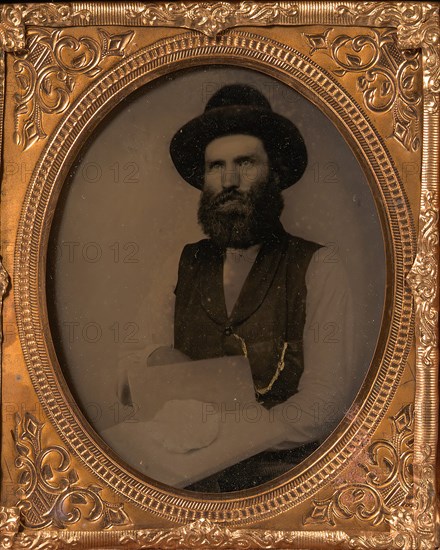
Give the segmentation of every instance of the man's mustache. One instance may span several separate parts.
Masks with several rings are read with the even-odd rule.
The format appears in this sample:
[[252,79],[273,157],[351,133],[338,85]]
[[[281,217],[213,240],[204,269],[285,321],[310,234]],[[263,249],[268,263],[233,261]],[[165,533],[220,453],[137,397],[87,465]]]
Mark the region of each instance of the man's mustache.
[[211,201],[211,207],[215,208],[216,207],[224,204],[229,201],[234,200],[239,200],[246,203],[247,198],[247,194],[234,189],[230,190],[224,191],[216,197]]

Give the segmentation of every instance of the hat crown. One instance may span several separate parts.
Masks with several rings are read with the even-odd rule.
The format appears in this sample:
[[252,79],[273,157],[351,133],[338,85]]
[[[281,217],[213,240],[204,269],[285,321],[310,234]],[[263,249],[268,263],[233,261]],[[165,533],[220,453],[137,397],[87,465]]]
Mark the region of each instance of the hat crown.
[[284,190],[298,181],[303,174],[307,164],[307,151],[302,137],[298,129],[290,119],[273,111],[267,98],[255,87],[243,84],[232,84],[220,88],[207,102],[204,113],[191,120],[176,132],[170,144],[170,155],[180,175],[189,183],[200,190],[203,186],[206,148],[210,142],[221,137],[231,135],[250,135],[259,138],[263,143],[273,167],[279,178],[279,187]]
[[233,85],[228,85],[223,87],[214,94],[207,103],[205,109],[205,113],[214,109],[243,106],[260,109],[268,111],[272,111],[270,104],[264,95],[255,88],[251,86],[239,84],[235,84]]

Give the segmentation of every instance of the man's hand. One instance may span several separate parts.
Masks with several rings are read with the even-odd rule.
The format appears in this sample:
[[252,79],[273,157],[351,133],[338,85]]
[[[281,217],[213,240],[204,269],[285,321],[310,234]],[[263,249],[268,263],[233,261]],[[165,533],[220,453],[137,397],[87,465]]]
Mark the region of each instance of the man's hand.
[[178,350],[174,348],[166,346],[161,346],[155,350],[148,356],[147,361],[147,366],[155,366],[186,362],[191,360],[190,358]]
[[209,446],[218,436],[220,429],[220,415],[218,414],[207,416],[203,413],[207,404],[197,400],[191,399],[184,400],[173,400],[166,402],[162,408],[157,412],[153,419],[145,424],[148,435],[154,439],[170,452],[182,454]]

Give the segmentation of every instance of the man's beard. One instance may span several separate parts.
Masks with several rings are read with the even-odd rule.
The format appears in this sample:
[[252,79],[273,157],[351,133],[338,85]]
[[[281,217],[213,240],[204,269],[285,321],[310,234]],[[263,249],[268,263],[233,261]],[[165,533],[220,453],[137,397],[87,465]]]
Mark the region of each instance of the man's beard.
[[281,192],[273,178],[262,184],[245,192],[232,188],[217,194],[207,190],[203,191],[200,199],[198,213],[198,220],[204,232],[219,248],[238,248],[245,249],[255,244],[260,243],[276,229],[279,224],[279,220],[284,204]]

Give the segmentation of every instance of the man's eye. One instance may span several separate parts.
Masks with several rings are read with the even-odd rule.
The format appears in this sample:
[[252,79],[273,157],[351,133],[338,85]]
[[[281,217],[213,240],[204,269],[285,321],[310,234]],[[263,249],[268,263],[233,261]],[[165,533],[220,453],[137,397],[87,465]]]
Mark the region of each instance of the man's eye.
[[223,166],[221,162],[214,162],[209,165],[209,169],[212,171],[213,170],[218,170],[222,169],[222,165]]
[[253,166],[254,163],[252,159],[244,159],[240,160],[240,166],[243,167],[248,167]]

